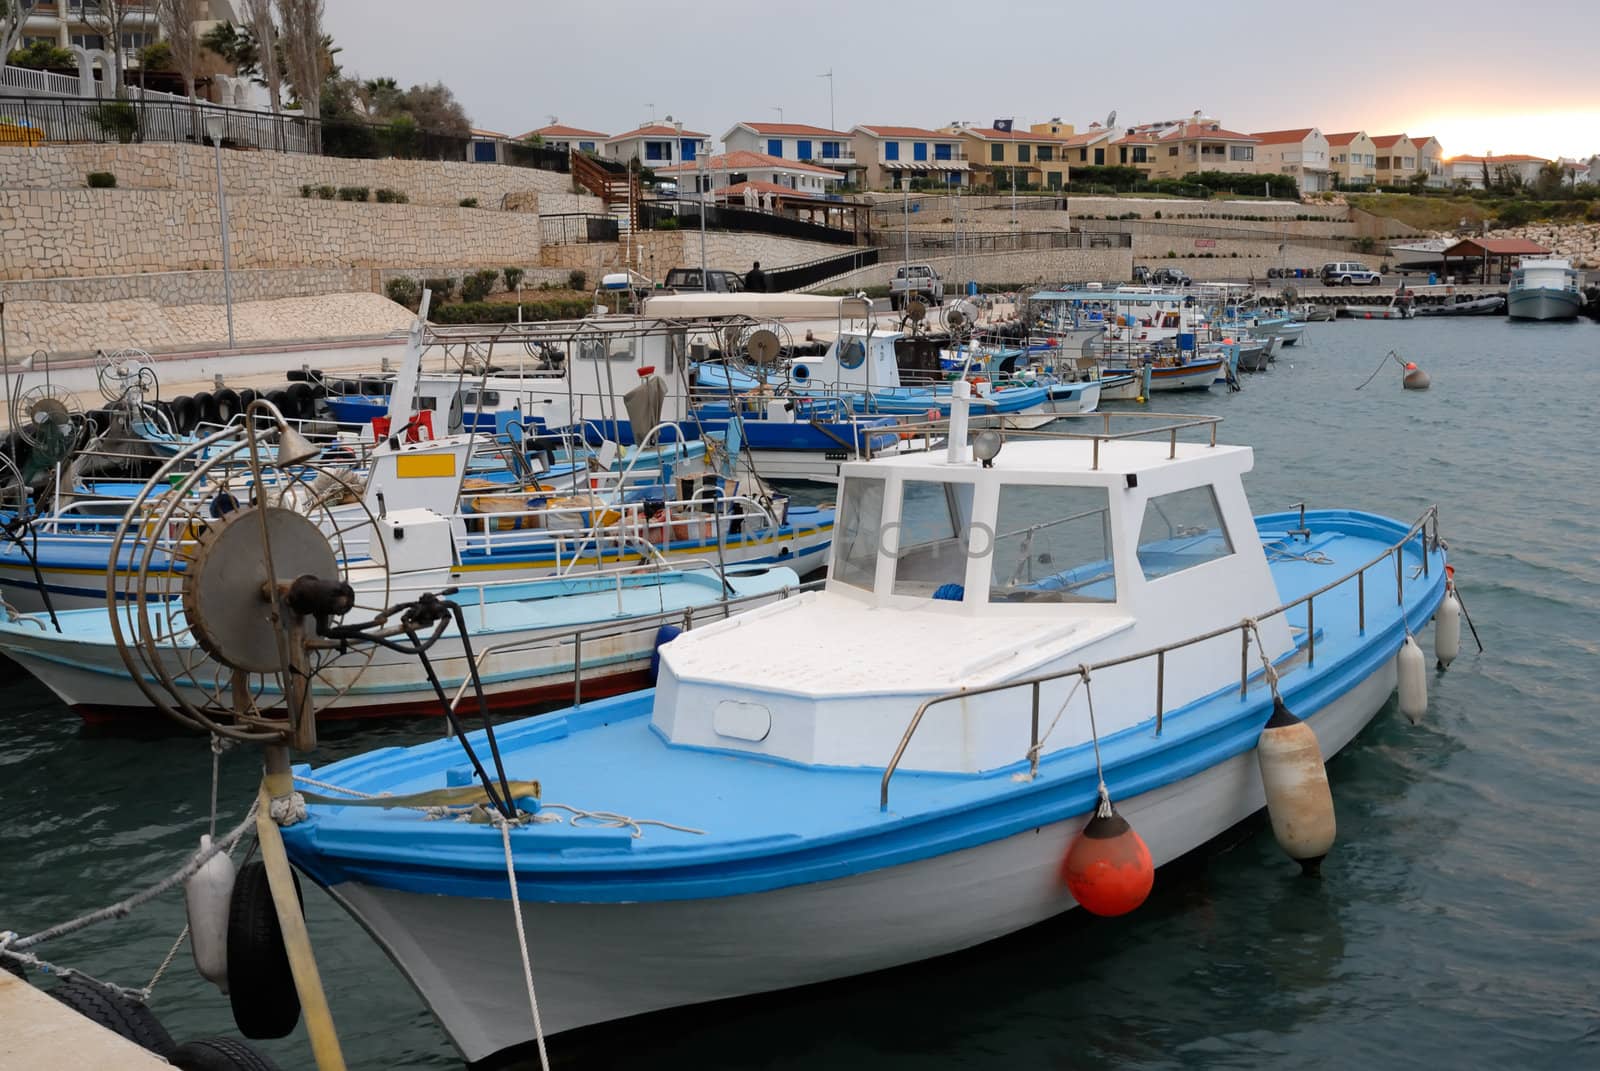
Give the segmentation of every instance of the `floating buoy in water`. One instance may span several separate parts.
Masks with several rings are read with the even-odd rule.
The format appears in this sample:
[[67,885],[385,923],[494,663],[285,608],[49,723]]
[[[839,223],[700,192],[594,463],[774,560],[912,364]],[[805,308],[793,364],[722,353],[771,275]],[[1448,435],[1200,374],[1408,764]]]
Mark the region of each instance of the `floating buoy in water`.
[[1325,767],[1315,731],[1294,713],[1275,695],[1273,711],[1258,739],[1257,754],[1269,816],[1276,840],[1288,856],[1300,863],[1303,874],[1315,876],[1336,838],[1336,819]]
[[1439,669],[1447,668],[1459,654],[1461,639],[1461,608],[1453,584],[1453,567],[1446,565],[1446,589],[1444,597],[1435,615],[1435,646],[1437,665]]
[[1425,659],[1420,647],[1409,633],[1398,655],[1398,685],[1400,709],[1414,725],[1419,723],[1427,710],[1427,686],[1425,672]]
[[[191,948],[197,971],[201,976],[227,994],[227,937],[230,903],[236,875],[234,864],[226,852],[218,852],[185,881],[185,903]],[[203,834],[200,839],[201,851],[211,848],[212,838]]]
[[1431,384],[1431,379],[1427,373],[1419,368],[1414,362],[1406,362],[1403,378],[1403,388],[1409,390],[1427,390]]
[[1116,810],[1102,790],[1099,805],[1087,824],[1074,838],[1060,868],[1061,877],[1074,899],[1089,912],[1102,917],[1120,916],[1133,910],[1144,902],[1153,887],[1154,868],[1150,852],[1140,836]]

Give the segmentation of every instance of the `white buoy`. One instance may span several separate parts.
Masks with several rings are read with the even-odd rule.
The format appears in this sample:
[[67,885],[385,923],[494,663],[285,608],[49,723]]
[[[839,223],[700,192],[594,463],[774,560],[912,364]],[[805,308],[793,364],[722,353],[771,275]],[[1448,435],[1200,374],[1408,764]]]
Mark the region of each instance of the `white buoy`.
[[[227,994],[227,936],[230,904],[236,873],[233,862],[224,851],[211,857],[200,869],[185,882],[185,902],[191,948],[198,973]],[[209,849],[212,843],[209,835],[201,835],[201,851]]]
[[1427,689],[1425,659],[1421,649],[1412,636],[1408,635],[1398,655],[1398,685],[1400,709],[1414,725],[1419,723],[1427,710]]
[[1271,825],[1280,847],[1301,865],[1304,873],[1315,874],[1336,837],[1336,819],[1320,745],[1312,728],[1288,710],[1281,699],[1275,698],[1273,711],[1258,740],[1257,754]]
[[1459,601],[1452,587],[1447,585],[1446,593],[1435,615],[1435,643],[1436,657],[1439,668],[1447,668],[1459,654],[1461,643],[1461,611]]

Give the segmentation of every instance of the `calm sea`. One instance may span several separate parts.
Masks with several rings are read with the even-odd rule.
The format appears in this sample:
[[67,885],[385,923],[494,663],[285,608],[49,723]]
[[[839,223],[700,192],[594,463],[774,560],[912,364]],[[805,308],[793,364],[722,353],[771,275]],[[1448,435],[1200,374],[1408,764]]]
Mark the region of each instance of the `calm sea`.
[[[1494,319],[1320,324],[1240,393],[1157,398],[1162,409],[1223,414],[1223,438],[1256,448],[1249,488],[1258,513],[1295,504],[1360,507],[1409,519],[1438,502],[1461,589],[1488,652],[1472,648],[1432,686],[1428,719],[1414,728],[1392,706],[1330,767],[1340,838],[1319,882],[1299,878],[1259,823],[1164,875],[1149,904],[1113,922],[1069,918],[969,954],[872,978],[678,1016],[553,1052],[564,1065],[585,1068],[684,1064],[701,1068],[1186,1067],[1600,1068],[1600,731],[1595,720],[1600,643],[1600,497],[1591,411],[1600,393],[1600,324],[1516,324]],[[207,825],[211,754],[200,740],[163,736],[145,739],[88,732],[39,685],[12,668],[0,700],[0,927],[29,932],[130,893],[175,865]],[[364,933],[307,882],[306,911],[352,1068],[458,1068],[461,1063],[419,1000]],[[184,923],[176,895],[127,918],[50,946],[48,956],[127,985],[144,985]],[[233,1031],[226,1000],[196,977],[186,949],[156,991],[155,1010],[178,1039]],[[416,722],[331,732],[321,758],[433,737],[436,725]],[[240,815],[258,777],[249,756],[230,753],[223,761],[224,822]],[[1390,348],[1432,373],[1431,392],[1402,392],[1396,367],[1356,392]],[[303,1035],[261,1045],[286,1069],[312,1066]]]

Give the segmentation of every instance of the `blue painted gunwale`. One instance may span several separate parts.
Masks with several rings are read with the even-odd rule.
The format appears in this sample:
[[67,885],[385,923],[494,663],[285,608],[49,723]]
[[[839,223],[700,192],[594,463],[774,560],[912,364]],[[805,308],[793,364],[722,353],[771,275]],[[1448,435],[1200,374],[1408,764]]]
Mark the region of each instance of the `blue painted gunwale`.
[[[1047,755],[1033,783],[1012,782],[1023,761],[977,775],[898,773],[887,814],[877,809],[880,768],[814,768],[742,753],[667,745],[649,724],[654,693],[647,691],[504,725],[498,735],[510,777],[542,780],[545,800],[707,828],[705,838],[649,826],[638,840],[625,831],[573,827],[563,822],[521,828],[512,835],[521,896],[538,901],[615,903],[706,898],[759,892],[901,865],[979,845],[1088,812],[1097,790],[1089,744]],[[313,805],[311,820],[283,830],[293,861],[324,886],[350,881],[413,892],[488,899],[508,897],[500,837],[490,826],[420,821],[415,813]],[[1297,662],[1280,683],[1287,704],[1316,726],[1315,714],[1374,674],[1398,651],[1407,630],[1421,631],[1443,597],[1444,552],[1429,553],[1429,577],[1408,578],[1422,558],[1420,538],[1406,547],[1403,615],[1396,600],[1392,567],[1368,571],[1366,636],[1355,636],[1355,581],[1318,597],[1316,666]],[[1270,710],[1270,694],[1257,675],[1245,700],[1233,685],[1166,714],[1162,738],[1153,739],[1149,720],[1101,740],[1107,780],[1114,797],[1124,799],[1171,784],[1252,749]],[[1273,565],[1282,598],[1292,599],[1360,566],[1406,532],[1406,524],[1351,510],[1308,512],[1313,546],[1335,556],[1333,568],[1296,560]],[[459,779],[466,759],[452,740],[385,749],[316,769],[315,778],[367,792],[404,792],[439,787],[451,769]],[[1299,516],[1281,512],[1256,519],[1264,542],[1283,541]],[[1304,627],[1304,608],[1290,614],[1291,623]],[[481,732],[472,741],[483,752]]]

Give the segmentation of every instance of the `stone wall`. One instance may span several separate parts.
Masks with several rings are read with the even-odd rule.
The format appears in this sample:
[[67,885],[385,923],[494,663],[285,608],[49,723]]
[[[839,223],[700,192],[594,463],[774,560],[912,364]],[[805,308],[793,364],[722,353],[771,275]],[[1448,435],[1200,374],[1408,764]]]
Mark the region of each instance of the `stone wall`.
[[[476,198],[481,208],[499,208],[507,193],[571,194],[572,182],[570,175],[502,165],[428,161],[347,159],[300,154],[226,150],[222,151],[225,188],[230,198],[301,198],[301,185],[360,186],[392,189],[406,194],[413,205],[456,206],[462,198]],[[88,171],[114,172],[120,189],[168,190],[213,195],[216,186],[215,149],[187,144],[164,144],[0,147],[0,190],[84,188]]]
[[[918,262],[932,264],[952,290],[956,286],[958,268],[963,277],[983,283],[1036,283],[1053,284],[1127,279],[1131,276],[1132,260],[1128,249],[1059,249],[1029,251],[933,258]],[[892,260],[818,284],[807,290],[843,290],[887,285],[900,262]]]
[[[418,264],[470,267],[537,262],[541,239],[537,215],[444,207],[353,203],[264,197],[229,198],[230,244],[235,269],[302,267],[387,267]],[[0,190],[0,280],[213,269],[221,265],[218,206],[214,195],[172,190],[84,190]]]
[[[92,276],[8,281],[2,287],[7,301],[35,301],[71,303],[146,300],[160,306],[224,303],[227,294],[221,270]],[[238,302],[265,300],[372,289],[372,270],[363,268],[240,269],[232,272],[233,299]]]
[[[708,267],[746,273],[758,260],[766,271],[850,252],[854,247],[806,241],[764,234],[707,231],[705,259]],[[650,278],[660,280],[674,267],[697,267],[701,264],[700,231],[694,230],[640,232],[635,239],[637,269]],[[542,247],[539,262],[546,268],[583,269],[593,281],[605,272],[621,270],[629,242],[615,243],[590,243]]]

